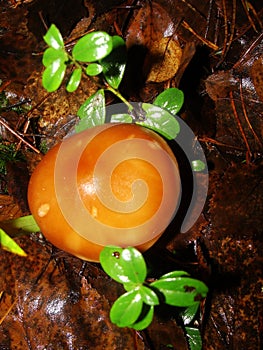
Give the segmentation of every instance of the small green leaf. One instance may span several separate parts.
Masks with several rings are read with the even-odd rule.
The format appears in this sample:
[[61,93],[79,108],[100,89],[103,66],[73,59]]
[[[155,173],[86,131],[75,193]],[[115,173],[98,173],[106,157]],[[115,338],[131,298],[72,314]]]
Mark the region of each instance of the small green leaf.
[[122,80],[125,71],[127,54],[125,41],[119,36],[112,36],[112,49],[111,53],[101,60],[100,63],[103,68],[103,73],[105,78],[109,85],[115,89],[118,88]]
[[125,290],[129,292],[129,291],[134,290],[137,288],[138,290],[138,284],[133,282],[125,282],[127,283],[123,283],[123,286]]
[[152,283],[149,285],[157,288],[164,295],[165,299],[165,303],[175,306],[182,307],[187,307],[193,305],[199,301],[200,297],[205,297],[208,291],[207,286],[202,282],[198,280],[186,277],[179,277],[175,278],[169,278],[165,279],[163,278]]
[[63,37],[62,36],[58,28],[53,24],[52,24],[43,38],[44,38],[45,42],[51,47],[55,49],[59,49],[64,47]]
[[83,37],[77,42],[72,51],[72,56],[73,54],[74,59],[83,62],[93,62],[102,59],[110,53],[112,49],[112,37],[105,32],[101,31],[97,31],[88,34]]
[[202,340],[200,332],[197,328],[187,327],[185,327],[186,335],[189,343],[190,349],[191,350],[201,350],[202,348]]
[[123,249],[123,250],[120,257],[120,261],[122,265],[127,276],[131,282],[138,283],[142,283],[145,281],[147,273],[147,269],[145,261],[142,254],[136,249],[132,247],[130,247]]
[[204,162],[200,160],[193,160],[191,166],[193,171],[198,172],[202,171],[206,169],[206,166]]
[[[137,285],[144,282],[147,273],[146,266],[144,259],[142,255],[139,251],[134,248],[127,248],[123,249],[118,247],[107,246],[100,252],[100,262],[105,272],[112,278],[121,283],[127,284],[127,288],[128,290],[132,288],[134,283]],[[132,283],[129,287],[128,283]]]
[[80,68],[76,68],[72,73],[68,82],[66,86],[66,90],[69,92],[74,92],[78,87],[80,83],[81,79],[82,69]]
[[153,290],[148,287],[142,285],[139,287],[139,291],[142,297],[143,302],[148,305],[152,306],[157,305],[159,305],[159,299],[157,295]]
[[181,315],[184,325],[190,324],[193,320],[195,317],[199,307],[199,303],[196,303],[186,308],[181,314]]
[[59,60],[62,62],[66,62],[68,59],[68,57],[64,49],[55,49],[51,47],[47,48],[49,49],[46,49],[43,55],[42,62],[45,67],[47,67],[53,63],[54,61]]
[[110,312],[110,316],[111,322],[115,323],[118,327],[126,327],[136,322],[142,310],[143,302],[141,296],[138,292],[133,290],[124,294],[117,299],[112,306]]
[[104,247],[100,254],[100,263],[104,271],[113,279],[120,283],[126,283],[131,282],[129,278],[127,276],[121,261],[120,258],[121,254],[123,250],[122,248],[113,246],[107,246],[105,247]]
[[32,215],[28,215],[19,218],[3,221],[1,222],[1,226],[7,233],[18,234],[27,233],[38,232],[41,230],[40,229]]
[[18,244],[10,237],[6,234],[4,230],[0,228],[0,245],[1,245],[3,249],[18,255],[23,256],[27,256],[27,255],[22,248],[20,248]]
[[86,74],[90,76],[94,76],[99,75],[102,71],[103,69],[101,65],[97,63],[91,63],[91,65],[90,63],[86,69]]
[[136,123],[149,128],[159,133],[168,139],[174,139],[180,131],[180,126],[178,122],[175,117],[165,110],[159,107],[152,104],[144,103],[142,105],[143,110],[147,113],[145,114],[146,119],[142,121],[136,121]]
[[81,120],[80,121],[76,126],[75,128],[76,132],[79,132],[92,127],[103,124],[105,120],[105,101],[104,90],[100,88],[95,94],[91,96],[82,104],[77,113]]
[[64,62],[59,59],[58,59],[54,61],[45,69],[45,70],[42,76],[42,82],[43,86],[48,92],[52,92],[57,90],[61,84],[65,74],[66,68],[66,66]]
[[142,330],[148,327],[151,323],[153,319],[154,311],[154,306],[149,306],[145,315],[144,313],[141,319],[141,316],[140,316],[138,321],[135,323],[129,326],[129,327],[139,331],[140,330]]
[[178,113],[182,106],[184,102],[184,95],[182,91],[176,88],[171,88],[164,90],[162,93],[157,96],[153,103],[155,105],[165,109],[171,113],[171,114],[175,115]]
[[161,276],[160,279],[168,278],[172,278],[185,276],[189,276],[189,273],[185,272],[186,271],[177,270],[176,271],[172,271]]
[[123,113],[124,114],[115,114],[111,116],[110,122],[115,123],[113,122],[120,123],[118,122],[123,123],[131,123],[133,120],[131,116],[131,115]]

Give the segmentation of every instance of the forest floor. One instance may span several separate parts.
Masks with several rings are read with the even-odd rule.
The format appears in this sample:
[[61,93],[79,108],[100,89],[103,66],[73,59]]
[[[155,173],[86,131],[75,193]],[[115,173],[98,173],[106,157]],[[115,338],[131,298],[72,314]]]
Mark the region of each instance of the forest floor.
[[[182,234],[171,226],[169,240],[158,242],[146,255],[147,260],[158,273],[165,273],[172,269],[183,269],[209,285],[209,294],[202,306],[197,324],[201,330],[204,350],[259,350],[263,348],[263,244],[262,240],[263,176],[262,158],[263,144],[263,11],[262,0],[206,0],[106,1],[77,0],[71,1],[12,0],[0,2],[0,157],[2,165],[6,155],[4,146],[11,146],[17,151],[15,161],[8,160],[1,170],[0,221],[30,215],[27,202],[27,187],[31,173],[46,151],[63,138],[74,125],[78,108],[97,89],[93,82],[84,82],[76,92],[69,94],[63,88],[49,95],[42,87],[41,76],[43,69],[41,61],[45,45],[43,37],[48,27],[54,22],[61,31],[65,42],[70,44],[89,30],[103,30],[113,35],[122,35],[128,45],[128,62],[126,75],[120,89],[128,100],[150,102],[167,87],[178,87],[184,92],[185,100],[180,116],[191,128],[204,149],[209,169],[209,187],[206,203],[200,217],[191,229]],[[16,237],[16,241],[28,253],[26,258],[0,250],[0,350],[29,349],[121,349],[168,349],[185,350],[189,348],[186,337],[172,310],[160,309],[147,331],[136,332],[130,329],[121,329],[111,324],[108,316],[110,307],[122,291],[121,287],[104,274],[99,264],[85,262],[53,247],[40,233]],[[107,96],[107,103],[116,102],[111,96]]]

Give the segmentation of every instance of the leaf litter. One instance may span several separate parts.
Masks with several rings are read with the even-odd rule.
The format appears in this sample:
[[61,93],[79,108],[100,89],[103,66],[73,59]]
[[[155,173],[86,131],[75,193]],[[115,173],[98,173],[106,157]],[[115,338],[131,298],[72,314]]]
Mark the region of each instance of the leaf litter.
[[[15,111],[1,111],[1,117],[17,133],[36,148],[46,150],[68,133],[75,122],[78,107],[96,88],[92,83],[86,84],[74,95],[68,94],[63,90],[48,96],[41,86],[41,54],[45,44],[39,40],[45,31],[41,21],[57,19],[69,44],[78,36],[90,30],[105,30],[113,33],[118,27],[130,46],[130,55],[136,45],[143,47],[143,55],[135,62],[140,64],[126,72],[137,72],[134,76],[140,83],[131,89],[129,85],[120,86],[134,100],[143,95],[147,102],[154,100],[157,92],[168,86],[187,86],[185,106],[182,117],[191,123],[205,150],[210,168],[210,186],[208,200],[202,216],[193,228],[183,235],[173,233],[165,248],[157,244],[151,254],[151,262],[157,271],[168,272],[168,268],[182,267],[204,278],[211,288],[211,301],[199,321],[203,327],[204,350],[243,348],[254,350],[261,348],[260,323],[262,316],[262,259],[261,238],[262,174],[261,168],[262,158],[262,56],[261,52],[263,11],[260,1],[241,2],[215,1],[180,1],[175,5],[170,1],[161,0],[152,2],[119,1],[101,8],[94,1],[85,1],[83,5],[76,4],[83,18],[75,17],[75,29],[63,20],[63,8],[56,12],[37,1],[10,1],[1,5],[2,14],[0,22],[0,76],[4,90],[16,97],[11,103],[27,98],[32,109],[19,114]],[[117,285],[106,276],[96,264],[85,263],[54,248],[39,234],[15,238],[28,255],[26,259],[1,250],[0,311],[1,326],[0,331],[1,347],[23,349],[54,346],[58,349],[112,348],[117,349],[148,349],[168,346],[182,350],[189,347],[181,329],[170,310],[160,310],[146,333],[120,330],[109,323],[108,315],[110,306],[122,292]],[[19,198],[16,194],[25,190],[27,179],[20,181],[21,169],[10,169],[11,177],[1,180],[8,184],[9,192],[0,194],[1,221],[29,214],[23,196]],[[41,157],[2,126],[1,137],[13,143],[23,151],[30,174]],[[200,71],[202,75],[197,87],[191,81]],[[198,62],[200,51],[207,53],[206,60]],[[204,102],[196,109],[196,93]]]

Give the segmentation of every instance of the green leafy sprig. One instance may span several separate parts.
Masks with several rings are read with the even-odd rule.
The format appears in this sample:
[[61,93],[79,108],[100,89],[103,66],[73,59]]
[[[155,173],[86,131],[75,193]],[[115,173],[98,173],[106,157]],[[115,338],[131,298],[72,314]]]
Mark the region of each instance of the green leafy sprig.
[[[57,90],[61,85],[68,67],[72,70],[66,85],[66,91],[71,92],[76,91],[84,75],[91,77],[97,76],[100,80],[99,87],[96,93],[89,97],[80,107],[77,113],[80,120],[75,129],[77,133],[86,129],[109,122],[135,123],[151,129],[159,133],[168,139],[174,139],[180,133],[180,125],[175,116],[180,110],[184,102],[184,96],[182,91],[176,88],[171,88],[164,91],[156,97],[152,104],[148,103],[132,104],[118,90],[124,75],[126,64],[126,48],[125,41],[119,36],[112,36],[102,31],[92,32],[79,39],[73,47],[71,53],[66,50],[62,36],[57,27],[53,23],[44,38],[48,46],[43,57],[43,62],[45,69],[43,76],[43,86],[50,92]],[[102,250],[100,257],[100,263],[107,274],[115,280],[123,285],[126,292],[115,301],[110,312],[110,320],[120,327],[129,327],[139,331],[148,327],[152,321],[155,307],[163,303],[181,309],[180,315],[191,350],[200,350],[202,345],[199,328],[191,327],[199,309],[201,299],[206,297],[208,290],[207,286],[201,281],[191,278],[186,271],[174,271],[164,275],[153,282],[147,282],[147,267],[141,252],[131,247],[123,249],[118,247],[108,246]],[[127,107],[127,112],[106,116],[105,90],[115,94]],[[193,171],[202,171],[204,165],[203,161],[196,160],[191,163]]]
[[179,111],[183,104],[184,98],[182,91],[176,88],[167,89],[157,97],[153,104],[141,103],[141,111],[139,111],[130,103],[125,99],[118,89],[123,78],[126,65],[126,45],[124,40],[119,36],[111,36],[107,33],[102,31],[96,31],[87,34],[77,41],[73,47],[71,53],[67,52],[61,33],[53,23],[44,37],[44,39],[48,46],[43,55],[43,65],[46,67],[43,73],[42,82],[45,89],[50,92],[56,91],[61,85],[66,73],[67,67],[71,68],[70,76],[66,84],[66,90],[73,93],[78,87],[84,74],[91,77],[96,76],[100,76],[103,83],[101,88],[84,102],[77,113],[80,119],[79,123],[76,127],[76,131],[79,132],[91,127],[105,123],[105,101],[104,90],[109,91],[117,96],[127,107],[127,113],[120,114],[112,116],[110,122],[133,122],[154,130],[158,132],[168,139],[174,139],[180,131],[180,126],[174,115]]
[[9,236],[9,232],[15,237],[32,233],[33,232],[37,232],[41,231],[32,215],[21,217],[14,219],[7,220],[0,222],[0,247],[5,250],[18,255],[23,256],[28,256],[19,246],[14,240],[14,239]]
[[[207,286],[201,281],[191,278],[187,272],[183,271],[172,271],[162,276],[153,282],[147,283],[147,267],[143,256],[137,249],[130,247],[124,249],[116,246],[107,246],[101,251],[100,258],[100,262],[105,272],[114,280],[122,284],[126,292],[117,299],[112,306],[110,313],[110,318],[113,323],[120,327],[128,327],[137,330],[142,330],[148,327],[152,321],[154,313],[154,307],[163,303],[180,308],[182,308],[181,316],[190,345],[190,340],[195,336],[195,342],[198,335],[201,338],[198,328],[187,327],[194,319],[198,311],[201,300],[206,297],[208,290]],[[196,346],[191,349],[197,350],[201,348]]]
[[27,255],[23,249],[5,232],[1,227],[0,230],[0,245],[2,248],[3,249],[12,253],[22,256],[27,256]]

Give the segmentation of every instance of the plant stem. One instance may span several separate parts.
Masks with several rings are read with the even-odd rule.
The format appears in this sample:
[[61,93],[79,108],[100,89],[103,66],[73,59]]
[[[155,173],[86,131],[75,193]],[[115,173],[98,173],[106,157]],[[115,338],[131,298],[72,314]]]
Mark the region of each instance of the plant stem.
[[109,85],[108,85],[106,89],[106,90],[110,91],[118,97],[122,102],[126,104],[129,109],[129,111],[132,111],[134,108],[121,94],[118,90],[116,90]]

